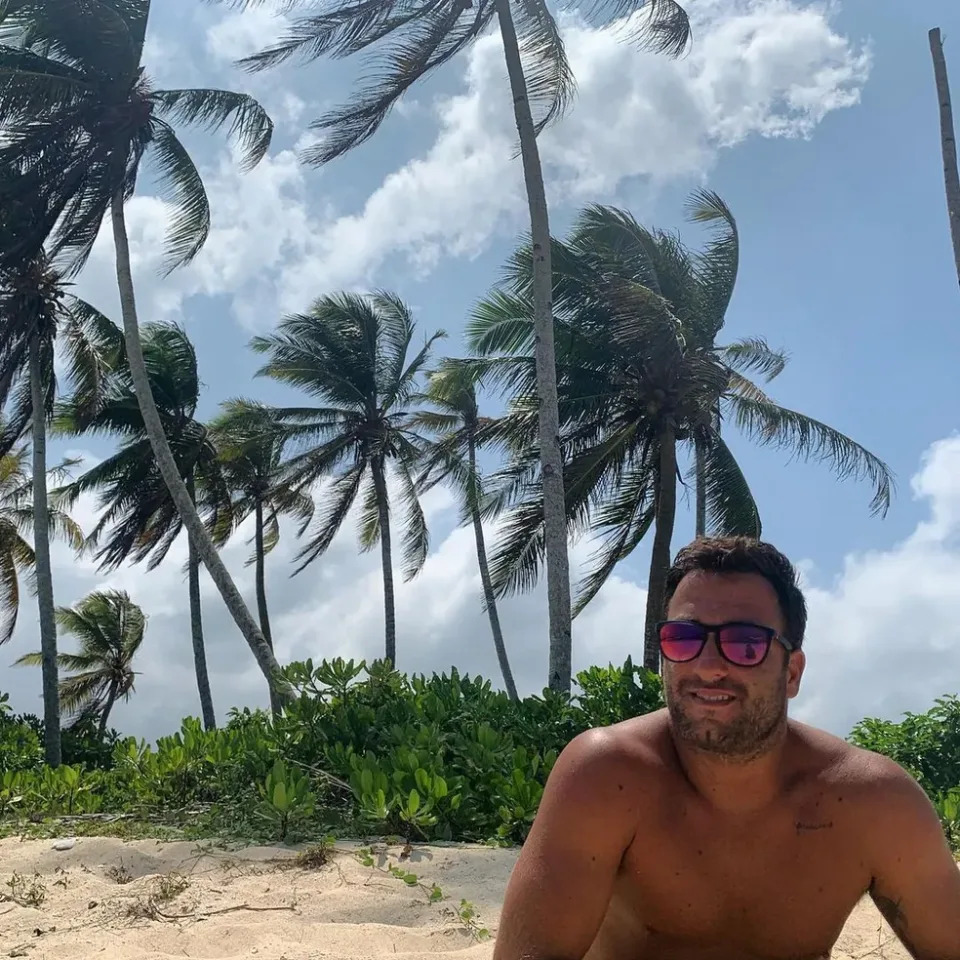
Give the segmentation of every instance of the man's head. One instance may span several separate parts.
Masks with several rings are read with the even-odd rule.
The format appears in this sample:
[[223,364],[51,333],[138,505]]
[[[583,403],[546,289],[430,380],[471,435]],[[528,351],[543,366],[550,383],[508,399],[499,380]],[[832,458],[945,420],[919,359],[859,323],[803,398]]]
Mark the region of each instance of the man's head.
[[[711,630],[697,657],[678,663],[664,658],[664,684],[674,735],[695,747],[734,760],[745,761],[766,753],[786,723],[786,702],[798,692],[805,661],[801,648],[806,624],[806,605],[790,560],[769,544],[746,538],[702,538],[680,551],[667,576],[664,618],[668,621],[685,621],[711,628],[726,624],[748,624],[759,629],[734,627],[720,635]],[[695,638],[698,628],[691,626],[664,627],[664,634]],[[697,650],[696,639],[685,639],[684,657]]]

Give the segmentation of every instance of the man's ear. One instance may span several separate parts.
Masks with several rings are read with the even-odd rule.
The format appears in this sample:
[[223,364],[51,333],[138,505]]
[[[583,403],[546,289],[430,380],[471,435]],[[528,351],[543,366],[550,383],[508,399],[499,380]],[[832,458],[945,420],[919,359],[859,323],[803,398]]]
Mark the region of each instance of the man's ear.
[[794,698],[799,694],[800,685],[806,662],[805,653],[801,650],[790,652],[787,667],[787,683],[786,687],[788,700]]

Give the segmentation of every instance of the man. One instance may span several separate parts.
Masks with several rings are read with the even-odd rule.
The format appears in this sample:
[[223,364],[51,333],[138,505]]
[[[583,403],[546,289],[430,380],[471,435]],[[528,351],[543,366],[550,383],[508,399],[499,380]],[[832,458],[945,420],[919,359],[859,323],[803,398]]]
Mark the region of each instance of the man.
[[679,553],[667,580],[665,622],[658,626],[667,709],[581,734],[564,749],[549,778],[539,811],[510,880],[493,960],[809,960],[827,958],[856,902],[868,891],[911,955],[919,960],[960,960],[960,876],[931,803],[913,779],[896,763],[787,717],[787,700],[797,695],[804,668],[805,603],[791,563],[768,543],[738,539],[700,539]]

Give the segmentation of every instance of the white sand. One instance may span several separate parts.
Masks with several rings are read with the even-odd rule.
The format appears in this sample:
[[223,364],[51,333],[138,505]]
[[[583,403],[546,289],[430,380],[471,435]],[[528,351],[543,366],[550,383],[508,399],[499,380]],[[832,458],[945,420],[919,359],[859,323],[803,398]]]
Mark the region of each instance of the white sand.
[[[292,865],[290,848],[249,848],[231,852],[189,842],[125,841],[107,838],[79,838],[71,851],[55,852],[50,841],[0,840],[0,958],[159,960],[170,958],[263,958],[269,960],[344,958],[426,960],[441,954],[456,954],[458,960],[490,960],[493,939],[478,941],[464,923],[449,912],[465,898],[476,907],[478,923],[495,935],[501,900],[518,851],[475,846],[418,846],[401,862],[401,847],[384,848],[376,859],[382,870],[361,865],[354,855],[358,845],[339,844],[332,862],[315,870]],[[834,960],[874,957],[908,960],[871,903],[860,903],[834,952]],[[424,889],[407,886],[384,868],[395,863],[417,874],[426,885],[439,884],[445,899],[431,904]],[[8,882],[15,872],[24,879],[16,891],[21,900],[29,898],[31,884],[45,895],[39,907],[13,902]],[[169,899],[155,899],[162,886],[184,889]]]

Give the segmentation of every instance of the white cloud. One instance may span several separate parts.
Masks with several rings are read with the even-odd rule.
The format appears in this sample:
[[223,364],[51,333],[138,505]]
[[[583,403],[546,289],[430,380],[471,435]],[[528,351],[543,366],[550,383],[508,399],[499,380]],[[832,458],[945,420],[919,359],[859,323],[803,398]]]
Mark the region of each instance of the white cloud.
[[[808,136],[828,112],[856,103],[869,70],[869,56],[831,28],[828,10],[785,0],[712,0],[693,9],[697,39],[689,56],[676,62],[642,53],[623,40],[619,28],[593,29],[572,21],[563,29],[567,51],[578,85],[577,101],[567,117],[540,137],[549,195],[554,205],[579,203],[615,193],[627,179],[641,177],[656,182],[706,174],[722,148],[732,147],[753,135],[792,137]],[[515,159],[515,132],[499,37],[494,33],[480,40],[467,56],[466,91],[436,103],[439,132],[429,151],[388,176],[358,213],[340,217],[327,228],[328,250],[322,262],[303,266],[331,286],[351,283],[392,255],[403,253],[417,268],[430,269],[442,255],[471,256],[483,250],[494,233],[524,227],[525,213],[520,166]]]
[[[148,195],[136,196],[125,208],[135,286],[141,320],[179,319],[185,300],[194,295],[229,295],[235,318],[250,329],[274,325],[279,314],[303,308],[318,292],[314,285],[308,294],[289,280],[305,262],[315,262],[323,253],[320,225],[309,215],[304,172],[293,151],[287,150],[267,156],[253,171],[242,173],[234,157],[222,156],[216,169],[204,178],[212,212],[212,228],[207,242],[194,262],[165,278],[161,276],[170,208],[162,199]],[[87,266],[78,281],[78,292],[120,322],[112,232],[108,219],[103,225]]]
[[[933,444],[914,479],[913,490],[930,513],[910,536],[884,550],[850,554],[832,583],[801,558],[811,615],[807,639],[808,669],[793,715],[844,736],[864,715],[896,718],[905,710],[924,711],[950,687],[950,667],[960,655],[960,485],[960,435]],[[287,535],[268,562],[268,591],[279,659],[382,656],[383,645],[382,593],[378,551],[358,554],[352,526],[346,525],[325,558],[291,579],[289,562],[298,545]],[[135,698],[116,712],[117,725],[126,731],[151,737],[174,728],[183,714],[198,713],[183,569],[185,546],[179,542],[157,572],[128,567],[106,577],[59,545],[54,552],[57,602],[70,604],[88,592],[108,585],[125,587],[150,616]],[[422,574],[410,583],[397,582],[398,660],[404,673],[448,671],[451,666],[500,681],[480,592],[471,531],[459,528],[439,538]],[[613,577],[574,625],[574,669],[623,661],[629,653],[640,659],[645,589],[624,577]],[[216,707],[221,718],[231,706],[266,705],[265,684],[205,573],[201,579],[209,664]],[[515,676],[522,693],[540,692],[547,670],[545,598],[542,589],[501,603],[501,618]],[[15,708],[39,710],[39,671],[10,670],[0,688],[9,688]],[[253,570],[243,565],[249,550],[243,530],[225,551],[225,559],[246,598],[253,599]],[[2,651],[6,663],[38,645],[32,597],[23,611],[14,640]],[[439,491],[425,505],[432,527],[445,529],[453,520],[450,498]],[[571,553],[574,569],[585,561],[590,544],[580,543]],[[88,521],[94,514],[92,502],[80,501],[80,516]]]
[[928,503],[930,514],[905,541],[888,550],[847,555],[842,572],[829,587],[818,585],[815,574],[807,574],[813,585],[807,588],[810,617],[807,648],[809,664],[799,715],[813,724],[827,722],[844,733],[864,715],[894,717],[906,710],[922,710],[956,684],[953,667],[960,659],[960,477],[960,436],[933,443],[912,483],[915,497]]
[[[387,175],[356,212],[336,210],[336,196],[323,194],[324,175],[300,166],[292,149],[273,154],[249,175],[227,156],[205,173],[215,222],[209,242],[196,263],[160,285],[154,274],[161,258],[159,239],[166,212],[159,200],[141,196],[129,206],[141,301],[151,315],[175,313],[190,294],[228,295],[238,319],[248,327],[271,325],[279,313],[303,309],[320,291],[373,284],[376,271],[391,257],[407,262],[413,275],[428,273],[445,257],[471,257],[483,251],[496,236],[514,236],[527,225],[521,172],[499,38],[495,33],[481,38],[464,59],[463,91],[439,99],[431,106],[439,127],[431,147]],[[856,103],[869,71],[870,56],[831,27],[831,7],[789,0],[702,0],[692,8],[696,39],[690,55],[677,61],[638,52],[614,28],[592,29],[572,20],[563,28],[568,54],[578,81],[578,97],[568,116],[540,137],[552,209],[596,200],[615,201],[623,184],[641,179],[654,187],[671,179],[703,177],[721,152],[753,136],[804,137],[830,112]],[[208,30],[207,46],[223,62],[269,41],[277,25],[267,9],[256,8],[243,14],[231,14]],[[258,78],[268,86],[270,105],[281,121],[302,126],[315,109],[270,73]]]
[[253,54],[277,42],[284,33],[288,20],[281,13],[279,3],[265,2],[237,12],[229,13],[206,30],[206,50],[216,59],[225,63],[230,63]]

